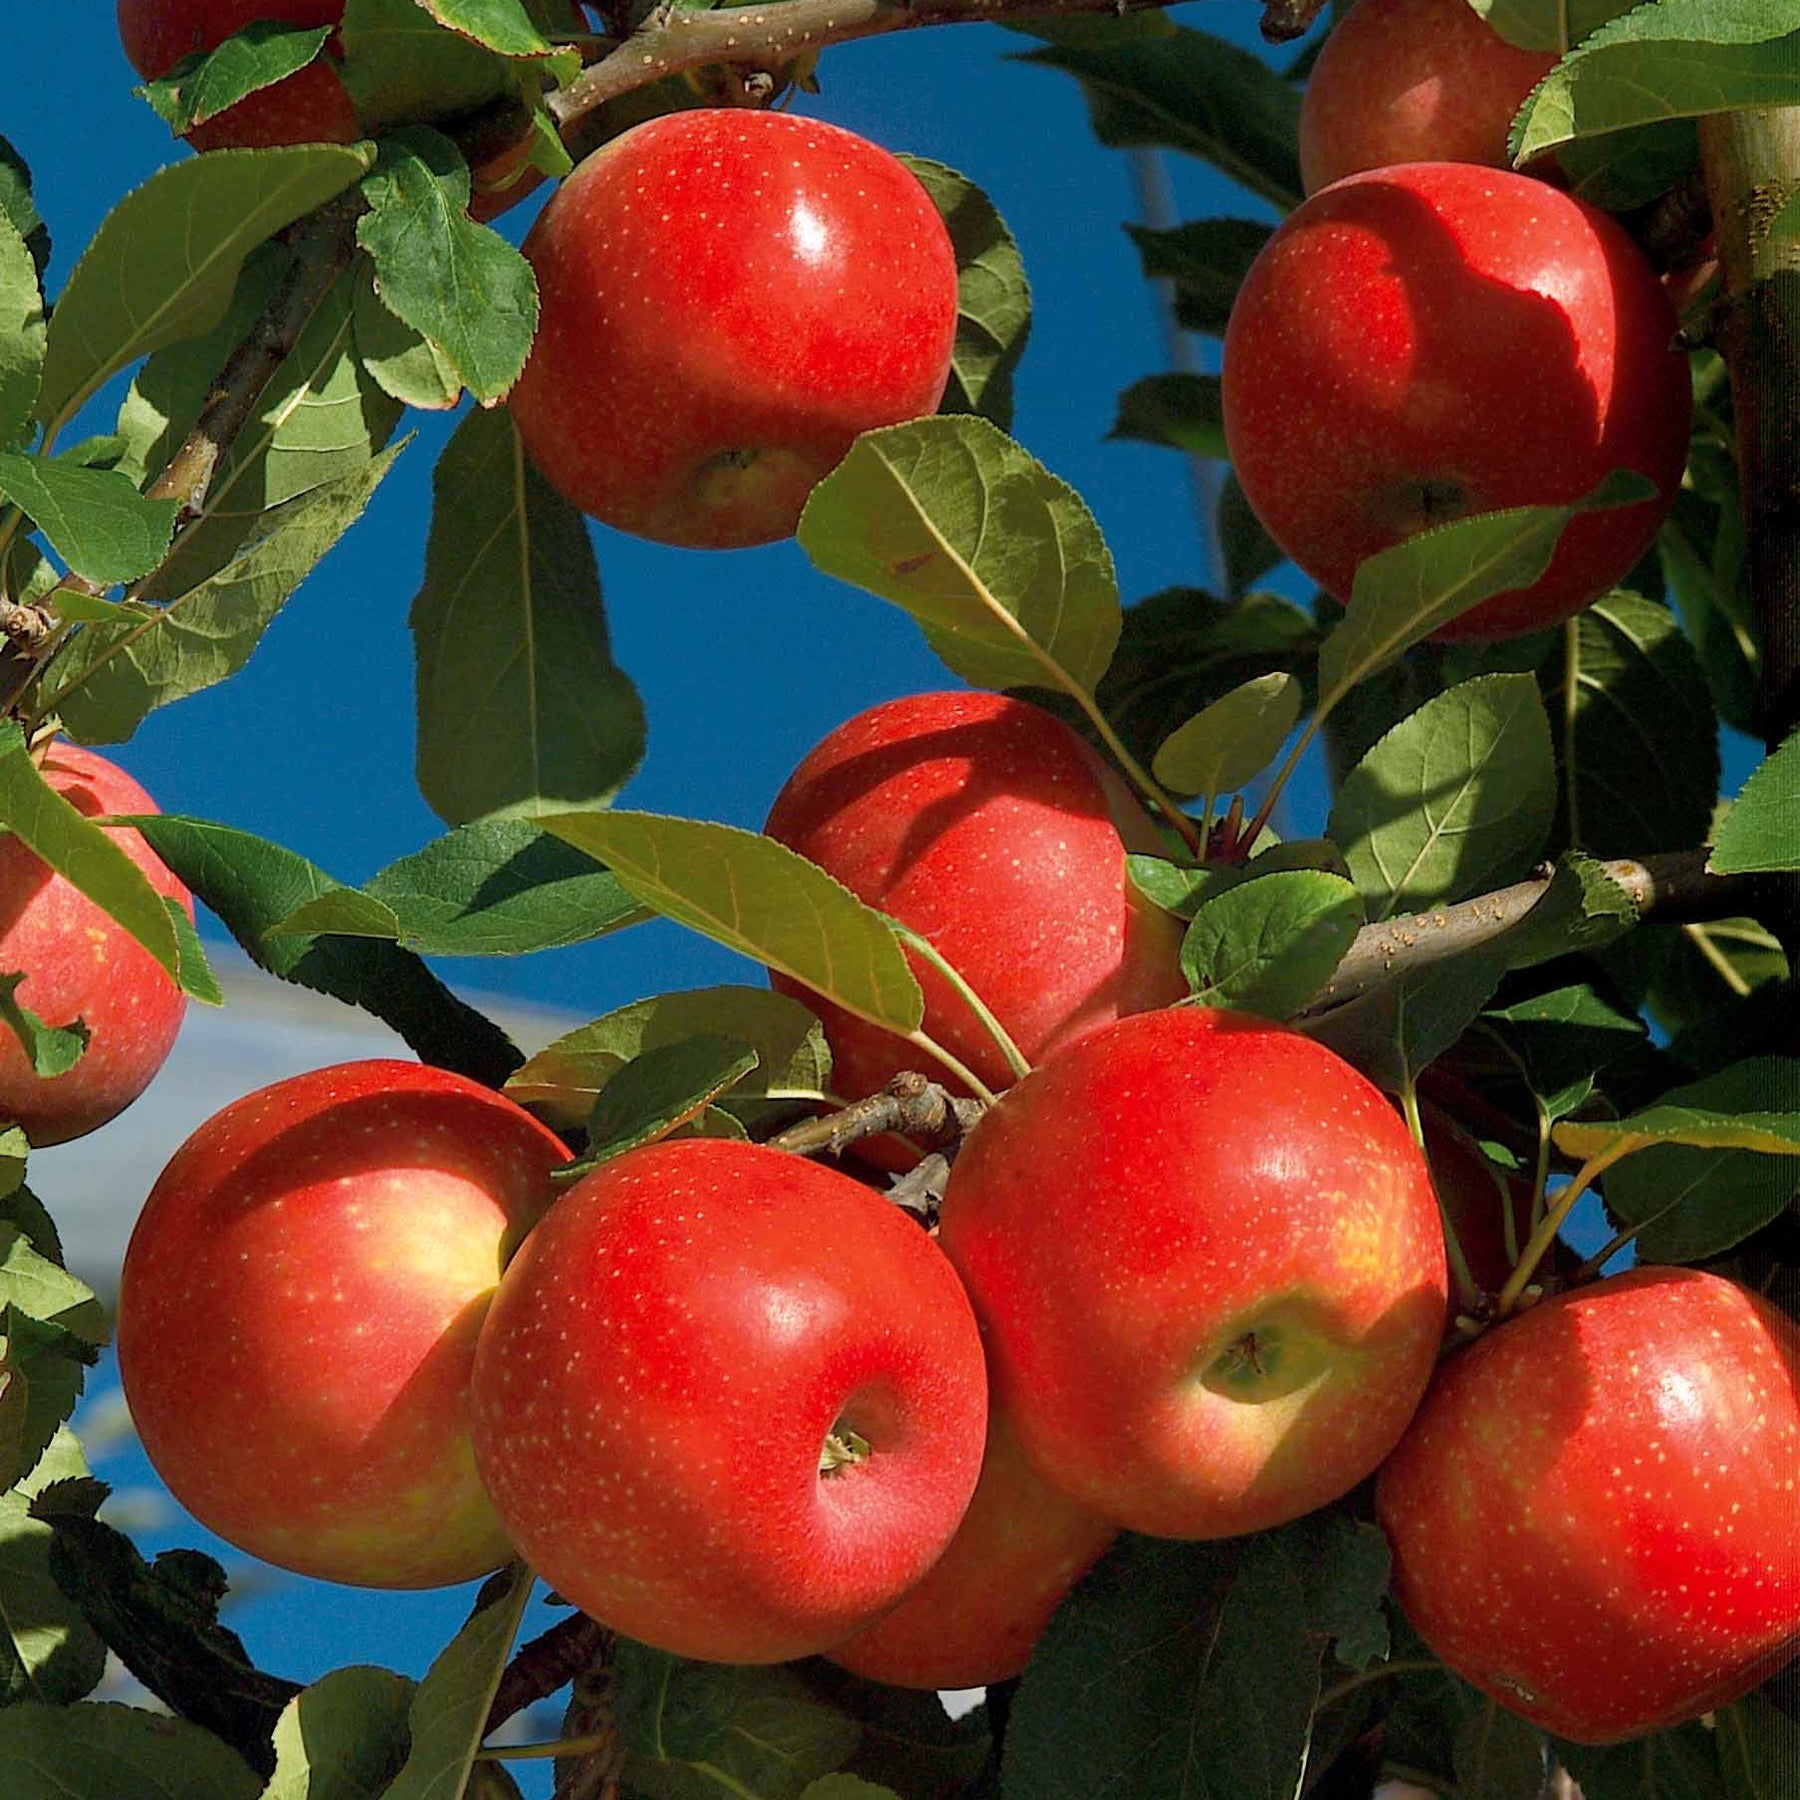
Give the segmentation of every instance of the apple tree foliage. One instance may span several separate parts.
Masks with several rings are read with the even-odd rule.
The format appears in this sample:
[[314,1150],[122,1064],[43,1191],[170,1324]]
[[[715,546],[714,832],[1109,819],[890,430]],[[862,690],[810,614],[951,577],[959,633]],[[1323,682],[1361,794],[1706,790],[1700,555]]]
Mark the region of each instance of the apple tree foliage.
[[[865,436],[813,495],[798,535],[818,568],[906,609],[955,678],[1039,697],[1085,731],[1181,828],[1133,877],[1188,925],[1183,964],[1197,1000],[1295,1020],[1392,1089],[1459,1110],[1497,1165],[1550,1185],[1599,1160],[1606,1213],[1643,1258],[1723,1267],[1791,1306],[1800,1298],[1800,995],[1788,970],[1800,938],[1800,759],[1793,599],[1759,580],[1768,502],[1745,490],[1732,422],[1749,380],[1710,301],[1688,317],[1699,408],[1687,483],[1652,555],[1569,628],[1499,645],[1441,647],[1428,634],[1484,597],[1532,580],[1578,507],[1542,508],[1444,525],[1364,564],[1349,605],[1292,603],[1260,586],[1280,559],[1228,481],[1221,510],[1226,589],[1123,597],[1093,512],[1006,430],[1031,314],[1020,256],[992,205],[954,170],[913,164],[950,224],[961,271],[962,325],[943,413]],[[645,733],[637,690],[612,656],[585,524],[527,464],[503,406],[533,335],[537,294],[523,258],[465,213],[469,166],[451,136],[411,123],[361,143],[182,156],[118,203],[54,295],[28,169],[0,143],[1,821],[137,936],[197,1000],[219,999],[199,942],[94,825],[49,793],[26,747],[49,724],[96,745],[125,742],[148,713],[230,677],[406,449],[406,411],[470,405],[442,455],[417,598],[417,782],[445,833],[358,887],[223,819],[142,820],[151,842],[263,970],[375,1013],[429,1061],[511,1089],[604,1156],[680,1129],[757,1135],[830,1092],[828,1052],[806,1009],[754,985],[643,998],[529,1059],[431,972],[434,955],[520,956],[671,917],[874,1022],[916,1032],[922,1003],[893,924],[758,835],[621,807]],[[1061,1608],[1023,1676],[966,1719],[819,1664],[731,1670],[595,1636],[569,1698],[561,1792],[802,1800],[1364,1795],[1384,1769],[1468,1800],[1531,1800],[1559,1757],[1593,1800],[1777,1800],[1800,1785],[1800,1688],[1792,1670],[1714,1718],[1612,1750],[1554,1746],[1438,1666],[1387,1601],[1388,1553],[1361,1495],[1279,1531],[1213,1544],[1124,1539]],[[0,1138],[0,1781],[6,1800],[508,1795],[504,1762],[479,1755],[530,1582],[518,1567],[493,1578],[423,1680],[346,1667],[305,1688],[254,1666],[219,1615],[223,1574],[198,1552],[144,1557],[109,1523],[68,1422],[108,1328],[95,1298],[67,1273],[16,1130]],[[1518,157],[1556,149],[1573,186],[1643,232],[1701,179],[1706,119],[1800,105],[1800,0],[1470,0],[1507,37],[1563,56],[1514,124]],[[1019,54],[1080,83],[1099,143],[1202,158],[1277,211],[1299,202],[1295,118],[1307,57],[1279,69],[1160,11],[1039,19],[1015,6]],[[343,35],[367,44],[365,117],[385,82],[425,84],[444,113],[506,91],[539,108],[582,68],[520,0],[350,0]],[[1217,335],[1267,225],[1224,217],[1131,234],[1188,330]],[[182,129],[318,55],[322,33],[253,29],[148,98]],[[1120,397],[1116,435],[1223,457],[1218,381],[1150,371]],[[1243,824],[1315,739],[1334,777],[1330,813],[1278,845]],[[616,89],[577,123],[589,140],[707,92],[719,69]],[[1800,281],[1800,168],[1761,213],[1760,266]],[[1771,753],[1732,804],[1719,797],[1719,725],[1763,739]],[[9,999],[4,1017],[47,1073],[81,1050]],[[93,1699],[110,1650],[164,1710]],[[548,174],[568,166],[545,112],[536,155]],[[91,403],[129,371],[115,420]],[[220,429],[219,376],[243,401]]]

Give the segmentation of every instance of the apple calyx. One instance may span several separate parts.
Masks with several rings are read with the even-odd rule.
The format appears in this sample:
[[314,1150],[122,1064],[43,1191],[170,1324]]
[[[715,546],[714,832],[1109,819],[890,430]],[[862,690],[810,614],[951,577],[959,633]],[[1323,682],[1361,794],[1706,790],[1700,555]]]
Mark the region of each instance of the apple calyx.
[[868,1440],[850,1427],[839,1422],[826,1436],[820,1450],[819,1471],[822,1478],[830,1479],[840,1475],[845,1469],[859,1465],[869,1460],[874,1451]]
[[1204,1365],[1199,1376],[1200,1385],[1225,1398],[1253,1404],[1283,1399],[1313,1383],[1324,1370],[1317,1342],[1310,1334],[1289,1329],[1274,1320],[1260,1320],[1234,1335],[1224,1348]]

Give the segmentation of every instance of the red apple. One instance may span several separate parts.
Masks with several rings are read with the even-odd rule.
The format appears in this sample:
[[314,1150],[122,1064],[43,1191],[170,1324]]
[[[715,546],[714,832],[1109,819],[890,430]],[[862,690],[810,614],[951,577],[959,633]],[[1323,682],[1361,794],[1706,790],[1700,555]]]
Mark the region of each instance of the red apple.
[[541,290],[541,321],[530,361],[510,403],[533,462],[576,506],[609,524],[662,542],[715,549],[762,543],[792,534],[807,495],[863,431],[935,412],[946,384],[957,319],[957,267],[946,228],[920,182],[890,153],[834,126],[782,113],[702,108],[638,124],[592,153],[560,187],[525,241]]
[[[1059,719],[1025,702],[987,692],[939,692],[899,699],[866,710],[832,732],[805,758],[778,796],[766,822],[766,833],[815,862],[867,902],[924,935],[963,976],[1032,1062],[1127,1013],[1167,1005],[1188,992],[1179,969],[1180,923],[1141,898],[1126,876],[1125,851],[1158,849],[1156,830],[1114,774]],[[919,1066],[917,1050],[775,976],[774,984],[820,1010],[834,1055],[833,1089],[848,1099],[873,1093],[901,1068]],[[1012,1073],[987,1031],[937,972],[913,959],[926,999],[925,1029],[994,1089],[1010,1084]]]
[[1545,1301],[1481,1338],[1443,1365],[1413,1425],[1379,1476],[1376,1512],[1394,1550],[1395,1594],[1433,1652],[1474,1685],[1533,1722],[1575,1742],[1612,1742],[1689,1721],[1743,1694],[1800,1649],[1800,1561],[1793,1552],[1800,1462],[1800,1327],[1771,1304],[1722,1277],[1682,1268],[1645,1267]]
[[1687,357],[1675,346],[1676,318],[1655,273],[1619,225],[1590,205],[1525,176],[1458,163],[1416,163],[1352,176],[1309,199],[1279,227],[1250,270],[1234,305],[1224,345],[1223,418],[1234,467],[1251,506],[1280,548],[1337,599],[1346,600],[1361,561],[1427,526],[1482,512],[1576,501],[1615,469],[1637,470],[1657,486],[1655,499],[1575,518],[1541,580],[1481,604],[1436,634],[1444,639],[1504,638],[1565,620],[1625,575],[1653,540],[1681,481],[1692,416]]
[[[54,1027],[83,1020],[91,1036],[82,1058],[63,1075],[40,1077],[12,1032],[0,1027],[0,1121],[20,1124],[35,1147],[60,1143],[93,1131],[123,1111],[140,1095],[171,1053],[187,1002],[171,975],[127,931],[11,834],[0,837],[0,971],[26,973],[15,994],[19,1005]],[[156,813],[157,807],[138,783],[109,760],[71,743],[57,742],[40,765],[48,785],[85,815]],[[187,890],[134,830],[112,836],[160,894],[178,901],[192,919],[194,905]]]
[[[117,0],[117,24],[126,56],[141,77],[159,79],[192,53],[210,50],[253,23],[269,20],[309,29],[341,25],[345,0]],[[321,58],[198,125],[187,137],[194,149],[253,148],[312,142],[354,143],[361,134],[351,97],[328,58]]]
[[977,1480],[986,1413],[981,1341],[955,1273],[914,1221],[848,1176],[780,1151],[739,1141],[694,1139],[645,1146],[601,1166],[564,1194],[509,1268],[481,1338],[474,1375],[476,1457],[495,1504],[522,1555],[563,1597],[617,1631],[678,1654],[726,1662],[774,1662],[823,1650],[868,1624],[926,1572],[951,1538]]
[[993,1391],[1039,1475],[1129,1529],[1170,1537],[1221,1537],[1268,1528],[1322,1506],[1371,1473],[1398,1441],[1430,1377],[1444,1326],[1445,1250],[1428,1169],[1400,1119],[1376,1088],[1333,1052],[1299,1034],[1246,1015],[1182,1006],[1124,1019],[1054,1056],[1000,1099],[976,1127],[951,1170],[939,1242],[964,1279],[987,1338]]
[[209,1528],[249,1553],[301,1573],[368,1586],[421,1587],[467,1580],[505,1562],[511,1547],[477,1480],[469,1438],[469,1381],[478,1332],[508,1257],[551,1197],[550,1171],[569,1157],[561,1141],[511,1101],[455,1074],[384,1059],[342,1065],[287,1079],[236,1101],[198,1128],[156,1182],[130,1241],[121,1282],[117,1327],[121,1381],[147,1455],[172,1492]]
[[1558,59],[1554,54],[1521,49],[1509,43],[1463,0],[1359,0],[1328,36],[1307,82],[1299,122],[1300,163],[1305,191],[1309,195],[1350,173],[1428,159],[1509,167],[1508,137],[1513,116]]
[[968,1689],[1018,1676],[1056,1608],[1117,1536],[1117,1528],[1041,1480],[1027,1463],[1001,1413],[993,1409],[979,1481],[959,1529],[941,1558],[891,1612],[829,1653],[831,1660],[868,1679],[919,1689]]

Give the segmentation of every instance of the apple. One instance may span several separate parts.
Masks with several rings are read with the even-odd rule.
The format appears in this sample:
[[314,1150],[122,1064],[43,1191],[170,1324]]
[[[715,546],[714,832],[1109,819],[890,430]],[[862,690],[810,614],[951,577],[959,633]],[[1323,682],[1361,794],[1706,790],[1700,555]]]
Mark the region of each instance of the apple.
[[1510,44],[1464,0],[1359,0],[1327,37],[1308,79],[1300,111],[1299,144],[1303,188],[1308,195],[1351,173],[1407,162],[1446,161],[1509,167],[1508,140],[1513,115],[1558,60],[1554,54],[1522,49]]
[[864,1678],[919,1689],[965,1689],[984,1686],[1018,1676],[1056,1608],[1117,1537],[1117,1527],[1044,1482],[1025,1459],[999,1408],[992,1408],[980,1476],[963,1521],[939,1561],[890,1613],[828,1653],[831,1660]]
[[[25,972],[15,1000],[47,1024],[63,1028],[81,1020],[91,1036],[80,1061],[60,1076],[40,1077],[13,1032],[0,1027],[0,1123],[16,1123],[38,1148],[83,1136],[114,1118],[139,1096],[167,1059],[185,1014],[186,998],[168,972],[127,931],[12,834],[0,835],[0,972]],[[41,762],[47,784],[86,816],[156,813],[157,805],[136,781],[108,759],[71,743],[58,741]],[[120,830],[111,835],[159,893],[180,903],[191,920],[194,901],[136,831]]]
[[1655,483],[1655,498],[1574,519],[1541,580],[1478,605],[1436,634],[1445,640],[1505,638],[1567,619],[1624,576],[1651,543],[1674,498],[1685,463],[1692,407],[1687,357],[1675,346],[1677,320],[1656,274],[1619,225],[1583,201],[1524,176],[1462,163],[1414,163],[1351,176],[1310,198],[1280,225],[1247,274],[1232,311],[1223,348],[1223,416],[1232,462],[1251,507],[1282,551],[1338,600],[1347,600],[1360,562],[1424,527],[1477,513],[1578,500],[1615,469],[1636,470]]
[[[117,0],[117,24],[126,56],[138,74],[147,80],[160,78],[193,52],[210,50],[256,21],[270,20],[309,29],[341,26],[345,0]],[[347,90],[327,55],[206,120],[187,135],[195,150],[267,147],[310,142],[354,143],[361,136],[356,111]]]
[[956,260],[946,228],[921,183],[890,153],[838,127],[782,113],[723,108],[671,113],[633,127],[588,156],[552,197],[524,243],[541,288],[541,321],[529,363],[510,400],[525,446],[546,478],[580,509],[611,525],[664,543],[707,548],[743,547],[792,535],[810,489],[840,461],[860,432],[935,412],[947,382],[958,312]]
[[1039,1475],[1124,1528],[1177,1539],[1223,1537],[1271,1527],[1327,1504],[1372,1472],[1398,1441],[1432,1374],[1447,1303],[1444,1243],[1426,1162],[1393,1108],[1364,1076],[1316,1041],[1251,1016],[1189,1006],[1126,1017],[1052,1057],[997,1101],[971,1133],[950,1172],[938,1240],[966,1283],[987,1341],[993,1394]]
[[763,1145],[691,1138],[642,1146],[600,1166],[566,1191],[509,1267],[482,1334],[474,1370],[474,1448],[483,1479],[520,1553],[564,1598],[614,1630],[676,1654],[732,1663],[775,1662],[824,1650],[868,1624],[925,1574],[950,1540],[977,1482],[987,1413],[980,1337],[956,1276],[928,1236],[897,1208],[840,1172]]
[[[1144,900],[1126,876],[1126,851],[1160,849],[1155,828],[1115,775],[1060,719],[1022,700],[983,692],[934,692],[879,704],[839,726],[808,754],[777,796],[764,828],[769,835],[813,861],[867,902],[926,937],[966,980],[1032,1063],[1125,1014],[1171,1004],[1188,992],[1179,967],[1181,923]],[[833,1052],[833,1090],[848,1099],[876,1092],[899,1070],[920,1065],[918,1050],[776,976],[773,985],[806,1000],[822,1016]],[[939,973],[912,958],[926,997],[925,1029],[995,1091],[1011,1083],[1012,1071],[985,1028]]]
[[511,1101],[455,1074],[401,1061],[373,1059],[301,1074],[236,1100],[201,1126],[178,1151],[152,1189],[128,1246],[118,1299],[117,1338],[122,1388],[148,1457],[175,1496],[214,1532],[254,1556],[304,1574],[367,1586],[412,1588],[466,1581],[507,1561],[511,1547],[477,1479],[469,1437],[470,1377],[478,1332],[506,1261],[551,1197],[550,1172],[569,1158],[562,1141]]
[[1524,1718],[1575,1742],[1610,1743],[1692,1720],[1749,1690],[1800,1649],[1800,1563],[1793,1551],[1800,1455],[1800,1327],[1770,1303],[1725,1278],[1689,1268],[1644,1267],[1547,1300],[1495,1329],[1447,1361],[1377,1485],[1377,1515],[1393,1549],[1396,1598],[1427,1644],[1450,1668]]

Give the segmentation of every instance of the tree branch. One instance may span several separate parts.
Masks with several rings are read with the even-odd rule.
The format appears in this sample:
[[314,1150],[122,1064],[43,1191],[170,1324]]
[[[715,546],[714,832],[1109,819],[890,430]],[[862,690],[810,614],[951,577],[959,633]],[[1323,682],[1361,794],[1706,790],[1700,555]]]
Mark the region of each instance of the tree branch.
[[585,1614],[573,1613],[520,1648],[505,1668],[491,1703],[483,1736],[489,1735],[516,1714],[557,1692],[611,1650],[612,1632]]
[[735,63],[774,73],[800,57],[833,44],[921,27],[965,23],[999,23],[1034,18],[1081,15],[1113,16],[1168,7],[1176,0],[777,0],[776,4],[701,12],[659,7],[633,35],[548,99],[548,108],[564,132],[608,101],[665,77],[710,64]]
[[826,1150],[836,1155],[862,1139],[892,1132],[904,1135],[932,1149],[955,1145],[985,1110],[980,1102],[955,1096],[922,1074],[904,1071],[893,1078],[882,1091],[832,1113],[794,1125],[771,1140],[773,1147],[804,1155]]

